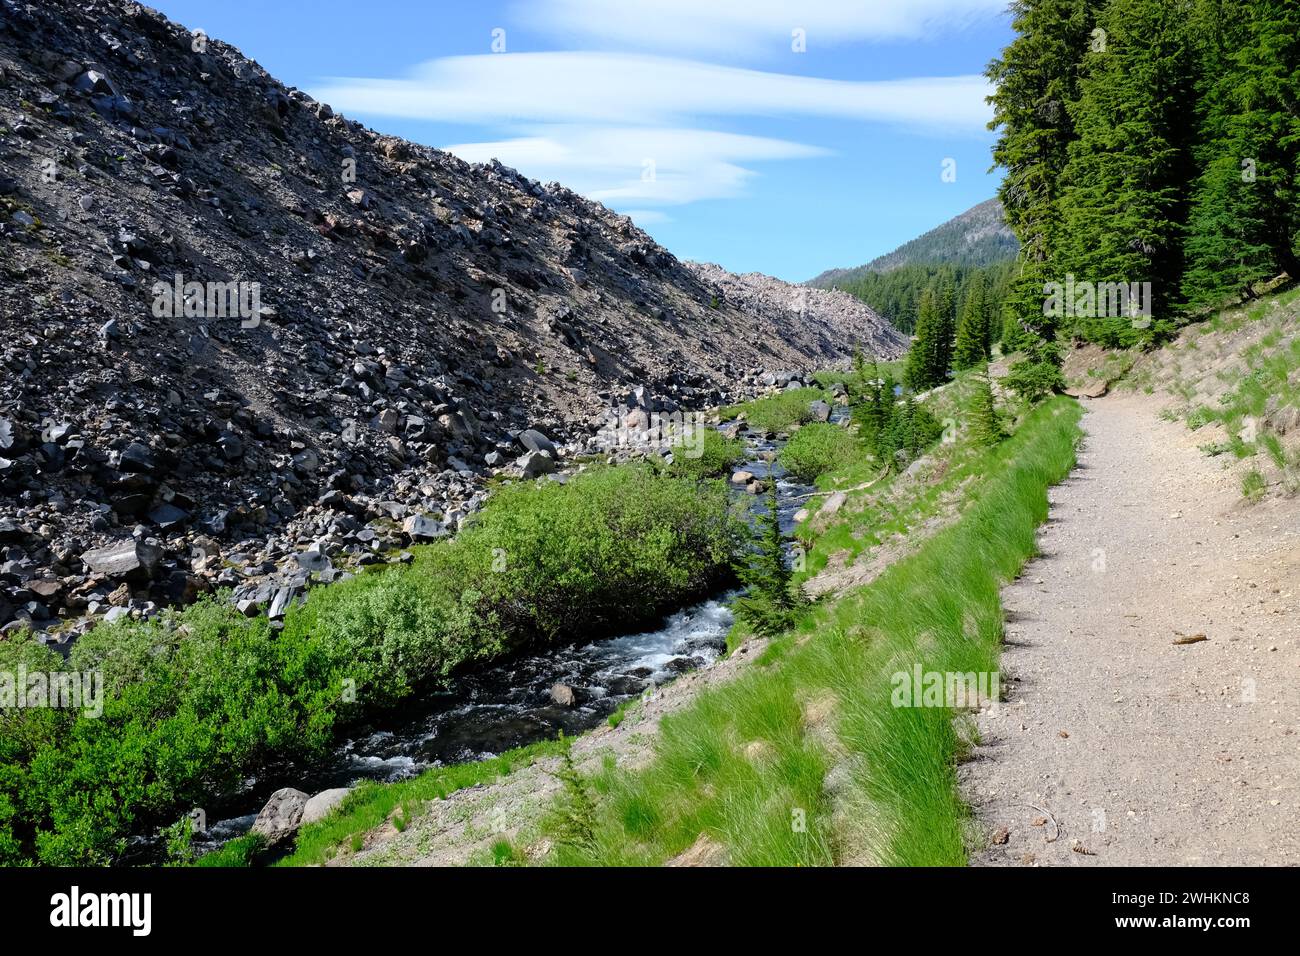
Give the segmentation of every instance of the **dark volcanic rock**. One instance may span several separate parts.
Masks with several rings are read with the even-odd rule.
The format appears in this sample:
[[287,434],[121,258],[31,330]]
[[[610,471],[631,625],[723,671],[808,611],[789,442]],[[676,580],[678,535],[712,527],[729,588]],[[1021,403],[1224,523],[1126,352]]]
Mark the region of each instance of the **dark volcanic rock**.
[[[633,394],[639,413],[723,405],[759,388],[764,369],[812,370],[848,360],[856,344],[893,358],[903,341],[868,310],[822,292],[795,308],[799,287],[680,262],[628,219],[557,184],[537,183],[498,163],[470,164],[444,152],[376,133],[280,83],[236,49],[213,38],[199,55],[186,28],[131,0],[0,2],[0,127],[0,191],[15,208],[0,215],[0,515],[15,522],[2,542],[30,549],[32,578],[63,578],[83,551],[93,573],[153,583],[149,600],[160,602],[272,578],[311,542],[330,541],[311,571],[320,580],[425,534],[402,536],[388,522],[439,514],[450,532],[481,502],[492,467],[511,477],[553,475],[561,463],[595,451],[595,429],[618,396]],[[158,547],[123,541],[138,521],[180,555],[202,534],[214,542],[193,567],[163,569]],[[73,589],[50,596],[46,611],[106,605]],[[379,523],[375,540],[332,524],[340,516]],[[70,566],[58,571],[50,542],[75,539]],[[340,177],[343,159],[355,160],[355,181]],[[253,601],[249,608],[271,604],[275,589]]]
[[154,574],[163,556],[163,550],[157,547],[133,540],[129,540],[84,552],[80,558],[91,572],[114,578],[148,579]]

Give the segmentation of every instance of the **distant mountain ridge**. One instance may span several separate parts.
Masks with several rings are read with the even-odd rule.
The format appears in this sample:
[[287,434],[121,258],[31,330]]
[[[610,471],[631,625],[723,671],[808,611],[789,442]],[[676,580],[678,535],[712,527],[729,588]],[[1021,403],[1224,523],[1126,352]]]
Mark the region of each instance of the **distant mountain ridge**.
[[980,267],[1013,259],[1019,250],[1019,243],[1005,221],[1001,204],[995,197],[979,204],[960,215],[864,265],[827,270],[805,284],[815,288],[833,288],[858,279],[868,273],[884,273],[908,265],[952,265]]

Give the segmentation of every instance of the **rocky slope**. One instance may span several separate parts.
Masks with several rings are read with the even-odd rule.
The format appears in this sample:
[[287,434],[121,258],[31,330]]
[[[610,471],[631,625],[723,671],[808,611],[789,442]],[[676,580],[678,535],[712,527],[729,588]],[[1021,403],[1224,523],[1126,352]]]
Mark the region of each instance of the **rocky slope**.
[[822,330],[823,340],[819,346],[829,351],[837,348],[845,341],[860,343],[864,353],[886,359],[900,358],[907,349],[908,339],[862,301],[846,292],[793,285],[759,273],[733,274],[714,264],[689,262],[685,265],[704,285],[719,291],[723,299],[750,315],[757,316],[778,327],[809,327]]
[[857,338],[894,350],[894,339],[866,318],[749,308],[717,277],[687,268],[626,219],[555,184],[542,185],[498,164],[469,165],[448,154],[370,131],[277,81],[239,52],[126,0],[0,2],[0,626],[32,625],[42,633],[89,610],[134,615],[228,585],[249,611],[290,600],[309,579],[331,579],[337,565],[377,561],[388,547],[446,532],[478,505],[484,480],[499,469],[547,471],[557,458],[587,450],[610,407],[672,410],[734,400],[772,368],[809,369],[846,357]]

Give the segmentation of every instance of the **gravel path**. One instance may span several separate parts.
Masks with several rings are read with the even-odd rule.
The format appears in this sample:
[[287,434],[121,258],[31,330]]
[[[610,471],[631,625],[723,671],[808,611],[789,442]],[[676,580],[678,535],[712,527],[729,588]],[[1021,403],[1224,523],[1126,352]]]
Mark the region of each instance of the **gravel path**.
[[[1039,540],[1042,554],[1004,594],[1008,623],[1002,670],[1007,702],[978,718],[982,742],[960,772],[964,796],[973,805],[986,849],[971,854],[975,865],[1197,865],[1300,864],[1300,598],[1300,502],[1278,499],[1247,505],[1235,478],[1199,449],[1195,432],[1158,418],[1157,398],[1118,394],[1088,403],[1079,471],[1051,492],[1052,512]],[[1177,645],[1178,635],[1207,639]]]

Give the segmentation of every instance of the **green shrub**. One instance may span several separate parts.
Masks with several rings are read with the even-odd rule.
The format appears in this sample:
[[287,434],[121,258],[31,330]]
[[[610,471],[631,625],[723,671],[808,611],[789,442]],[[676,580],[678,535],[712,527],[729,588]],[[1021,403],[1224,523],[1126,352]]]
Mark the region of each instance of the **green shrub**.
[[1243,496],[1252,501],[1263,497],[1267,489],[1267,483],[1262,473],[1257,470],[1252,470],[1244,476],[1242,484]]
[[791,474],[804,483],[812,483],[820,476],[839,464],[862,455],[864,450],[859,440],[842,427],[827,423],[815,423],[805,426],[794,433],[780,453],[779,461]]
[[689,440],[684,440],[671,446],[673,461],[667,468],[668,473],[677,476],[696,478],[712,478],[728,476],[736,465],[745,460],[746,444],[738,438],[728,438],[714,428],[702,428]]
[[777,393],[724,409],[723,418],[733,418],[743,415],[748,426],[754,431],[775,434],[789,431],[793,426],[812,421],[811,403],[823,398],[823,391],[815,388],[801,388]]
[[67,664],[26,635],[0,642],[0,669],[100,671],[104,682],[104,710],[98,719],[65,710],[0,710],[0,864],[34,859],[54,865],[100,865],[119,858],[130,835],[172,822],[189,809],[234,791],[246,777],[271,761],[317,759],[328,751],[342,725],[393,704],[468,662],[484,660],[527,643],[601,631],[625,622],[650,619],[669,607],[704,594],[728,576],[742,528],[731,513],[725,484],[659,476],[649,466],[594,469],[569,481],[516,484],[497,491],[479,517],[455,539],[419,549],[412,565],[368,574],[312,591],[306,603],[291,608],[278,635],[264,617],[244,618],[218,596],[148,622],[102,623],[77,643]]

